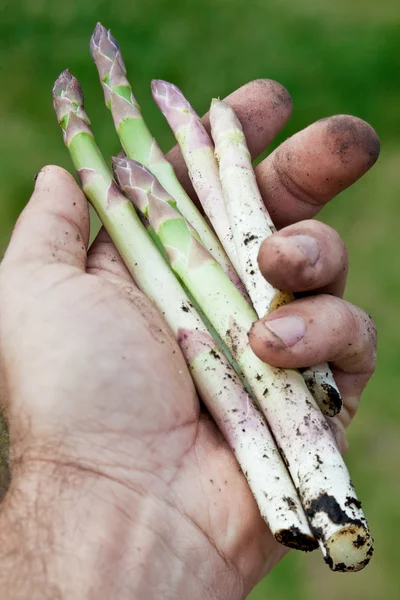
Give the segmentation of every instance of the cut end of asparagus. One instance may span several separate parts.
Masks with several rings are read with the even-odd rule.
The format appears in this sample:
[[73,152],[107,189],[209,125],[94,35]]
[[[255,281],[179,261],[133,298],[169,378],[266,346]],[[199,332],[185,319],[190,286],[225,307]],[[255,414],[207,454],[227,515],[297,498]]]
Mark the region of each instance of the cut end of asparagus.
[[282,544],[290,548],[306,552],[310,552],[316,550],[319,546],[318,541],[313,537],[302,532],[296,527],[292,527],[289,529],[285,529],[275,532],[274,536],[277,541]]
[[311,393],[316,400],[319,407],[323,414],[327,416],[332,417],[338,414],[342,408],[342,400],[341,395],[331,372],[326,364],[316,365],[308,369],[301,369],[302,374],[306,384]]
[[364,526],[351,524],[333,535],[324,543],[325,549],[325,561],[333,571],[344,572],[356,572],[362,570],[370,561],[373,554],[373,541],[368,531]]

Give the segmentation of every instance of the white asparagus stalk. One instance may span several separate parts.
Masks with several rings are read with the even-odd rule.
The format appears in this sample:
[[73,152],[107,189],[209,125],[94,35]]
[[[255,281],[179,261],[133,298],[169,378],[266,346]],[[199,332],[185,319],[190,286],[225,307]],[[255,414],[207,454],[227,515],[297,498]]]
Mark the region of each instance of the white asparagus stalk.
[[[294,298],[292,294],[278,290],[265,280],[258,266],[258,254],[263,240],[273,234],[276,229],[267,210],[258,187],[249,152],[241,124],[232,108],[225,102],[215,99],[211,103],[210,118],[212,135],[215,146],[215,155],[219,165],[219,172],[225,204],[239,261],[241,278],[249,294],[257,314],[260,318],[284,304],[291,302]],[[342,408],[341,396],[327,362],[310,367],[302,372],[307,385],[315,398],[322,412],[328,416],[335,416]]]
[[[235,455],[257,503],[261,515],[270,527],[272,533],[277,541],[289,547],[305,551],[312,551],[319,546],[312,534],[301,503],[264,418],[243,386],[238,376],[228,362],[225,356],[207,331],[191,304],[186,301],[182,306],[189,307],[187,327],[179,327],[176,335],[199,393]],[[165,296],[160,305],[165,306]]]
[[277,369],[265,364],[255,356],[248,344],[247,334],[257,316],[210,254],[201,244],[190,226],[175,208],[176,203],[148,170],[137,162],[126,159],[114,159],[114,168],[120,185],[139,210],[147,216],[168,255],[172,269],[184,283],[238,363],[267,419],[300,496],[313,532],[321,544],[325,559],[333,570],[354,571],[363,568],[369,561],[372,550],[372,543],[365,519],[351,483],[349,475],[329,426],[297,371]]
[[[258,267],[259,247],[267,235],[271,235],[276,229],[266,209],[258,188],[241,123],[232,109],[224,101],[213,100],[210,111],[211,132],[215,144],[215,154],[219,163],[220,177],[226,206],[236,247],[242,279],[260,318],[293,298],[289,298],[265,281]],[[350,518],[365,523],[358,500],[354,497],[354,491],[346,469],[337,449],[332,446],[332,441],[323,435],[323,429],[329,427],[319,418],[321,454],[312,456],[311,451],[305,459],[308,463],[309,476],[302,480],[296,477],[291,470],[294,481],[298,487],[307,512],[315,532],[319,527],[321,531],[318,535],[324,554],[339,570],[338,563],[343,562],[338,558],[342,550],[340,538],[344,538],[352,531],[352,524],[346,520],[346,509],[350,508],[353,512]],[[362,555],[366,541],[364,533],[351,544],[345,552],[349,553],[349,563],[359,564],[359,554]],[[310,428],[309,417],[303,416],[303,422],[298,420],[299,428],[292,444],[292,450],[302,451],[301,428]],[[320,486],[319,500],[309,501],[308,493],[304,491],[305,484],[308,489],[316,485]],[[274,430],[277,441],[283,445],[281,437],[287,435],[286,423],[279,433]],[[322,384],[326,385],[327,365],[320,365],[324,370]],[[324,484],[319,474],[331,472]],[[326,518],[325,508],[338,530]],[[322,375],[313,367],[314,378]],[[330,538],[328,542],[326,530],[330,530]],[[302,406],[299,405],[299,418],[301,415]],[[360,544],[363,549],[361,553],[358,552]],[[268,407],[265,411],[269,418]],[[316,476],[313,471],[320,471]],[[269,398],[264,401],[269,404]]]
[[85,193],[95,209],[138,286],[156,305],[168,323],[180,346],[200,396],[203,400],[236,456],[240,466],[247,479],[262,516],[268,523],[275,538],[287,546],[305,550],[314,550],[318,546],[311,533],[308,522],[295,489],[265,421],[252,399],[244,389],[240,379],[210,334],[178,281],[150,238],[132,205],[117,186],[97,147],[89,126],[90,122],[84,110],[82,90],[77,80],[66,70],[56,81],[53,91],[55,110],[64,134],[64,140],[76,168]]
[[261,317],[293,299],[292,294],[276,289],[264,279],[258,267],[258,253],[263,240],[274,233],[276,229],[265,206],[259,191],[242,127],[233,110],[224,102],[214,99],[211,105],[210,115],[211,131],[215,146],[215,156],[219,165],[219,175],[226,209],[239,262],[241,276],[251,298],[256,313]]

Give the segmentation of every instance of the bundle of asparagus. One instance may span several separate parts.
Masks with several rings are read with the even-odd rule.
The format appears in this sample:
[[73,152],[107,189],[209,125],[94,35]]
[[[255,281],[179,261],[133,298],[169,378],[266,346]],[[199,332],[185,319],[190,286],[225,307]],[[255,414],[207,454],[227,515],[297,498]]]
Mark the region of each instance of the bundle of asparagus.
[[166,82],[153,81],[153,95],[175,133],[200,201],[215,230],[216,235],[187,195],[147,127],[132,92],[118,45],[110,33],[98,24],[91,41],[91,52],[98,68],[107,106],[111,111],[126,157],[113,159],[115,182],[95,143],[84,108],[82,90],[77,80],[67,70],[60,75],[53,88],[54,106],[69,150],[84,190],[114,242],[138,286],[159,308],[177,339],[199,393],[230,445],[247,479],[261,513],[278,541],[290,547],[308,551],[320,546],[329,568],[339,571],[357,571],[368,563],[372,554],[372,542],[364,515],[330,428],[322,412],[334,415],[340,407],[340,396],[327,367],[313,367],[308,378],[323,385],[313,385],[319,407],[300,373],[271,367],[258,359],[248,345],[247,334],[255,319],[292,298],[265,284],[257,268],[257,252],[262,239],[275,230],[259,193],[241,125],[232,109],[222,102],[212,101],[211,122],[215,148],[194,110],[176,87]]

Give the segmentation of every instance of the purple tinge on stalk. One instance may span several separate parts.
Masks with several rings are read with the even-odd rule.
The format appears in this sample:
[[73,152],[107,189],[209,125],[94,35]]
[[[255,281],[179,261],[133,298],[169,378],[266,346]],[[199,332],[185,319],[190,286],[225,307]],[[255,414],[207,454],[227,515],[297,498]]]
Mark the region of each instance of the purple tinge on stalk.
[[95,169],[87,168],[82,168],[78,170],[77,169],[77,174],[81,182],[83,190],[88,185],[95,179],[97,175],[97,171]]
[[114,180],[111,180],[108,187],[107,192],[107,208],[123,203],[127,202],[126,198],[117,185]]
[[192,150],[208,147],[213,148],[212,144],[207,132],[201,122],[199,117],[178,87],[171,83],[161,80],[153,80],[151,85],[153,98],[166,118],[175,135],[179,135],[179,130],[183,127],[188,127],[188,134],[191,138],[190,146]]
[[84,97],[81,86],[76,78],[67,69],[60,74],[53,87],[53,105],[59,122],[62,128],[65,142],[67,146],[76,134],[84,132],[92,136],[92,132],[88,126],[90,122],[89,118],[83,109]]
[[157,232],[160,226],[167,221],[175,219],[180,218],[180,216],[174,208],[173,208],[166,202],[149,192],[147,195],[148,206],[147,210],[147,214],[154,230]]
[[[113,91],[107,90],[107,94],[109,94],[109,99],[111,103],[111,108],[112,116],[116,130],[124,120],[136,118],[142,116],[137,106],[132,103],[136,101],[135,100],[132,95],[131,101],[126,100],[123,96],[121,96]],[[103,85],[103,88],[107,88],[107,86]],[[106,98],[106,104],[107,102],[107,96]]]
[[[108,185],[106,195],[106,202],[107,208],[114,205],[124,203],[128,201],[119,188],[113,179],[111,179]],[[84,191],[95,179],[102,176],[95,169],[87,168],[82,168],[76,171],[81,183]]]
[[[224,434],[228,442],[234,446],[245,422],[246,427],[252,427],[256,428],[265,426],[264,420],[244,387],[236,384],[229,370],[228,369],[221,379],[220,384],[227,392],[228,385],[231,389],[228,403],[224,402],[222,409],[227,412],[229,411],[231,415],[229,419],[224,419],[223,424]],[[177,340],[189,368],[196,359],[202,355],[208,354],[222,366],[224,361],[221,357],[221,350],[216,346],[215,342],[209,333],[201,331],[185,328],[180,328],[177,333]]]
[[[213,139],[216,147],[223,144],[228,135],[229,141],[228,147],[224,151],[224,159],[222,167],[235,166],[251,170],[251,158],[241,124],[237,116],[231,107],[226,103],[218,99],[213,99],[211,104],[210,119]],[[235,146],[240,149],[240,153],[236,151]],[[217,153],[218,161],[220,158]]]
[[93,133],[87,123],[79,116],[72,111],[69,115],[68,121],[66,127],[64,131],[64,136],[65,142],[68,146],[74,137],[79,134],[85,133],[93,137]]
[[188,258],[187,262],[189,270],[193,270],[199,268],[201,268],[207,264],[215,264],[215,260],[211,254],[203,245],[203,244],[193,237],[191,237],[190,244],[188,251]]
[[177,333],[177,340],[179,345],[186,360],[189,365],[200,355],[207,351],[211,353],[214,349],[215,345],[210,335],[204,331],[195,330],[183,328],[180,328]]
[[153,139],[148,156],[148,164],[152,166],[158,164],[163,164],[168,163],[169,165],[168,161],[159,146],[156,140],[154,139]]

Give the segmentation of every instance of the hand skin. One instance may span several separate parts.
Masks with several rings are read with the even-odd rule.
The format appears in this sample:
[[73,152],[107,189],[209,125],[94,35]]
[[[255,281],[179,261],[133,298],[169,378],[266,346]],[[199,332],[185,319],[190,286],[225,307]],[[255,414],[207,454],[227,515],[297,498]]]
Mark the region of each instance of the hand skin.
[[[3,600],[81,599],[244,599],[255,585],[285,555],[285,549],[276,543],[262,520],[234,457],[209,417],[201,407],[179,349],[157,311],[137,289],[107,236],[103,231],[88,251],[89,215],[86,199],[69,173],[51,165],[40,172],[31,199],[19,219],[0,269],[0,352],[4,389],[2,401],[10,428],[12,481],[0,513],[0,585]],[[354,117],[340,116],[317,122],[285,142],[256,168],[266,204],[281,230],[263,244],[258,262],[264,275],[278,287],[309,294],[256,323],[248,336],[255,352],[269,363],[287,367],[300,367],[327,360],[331,361],[346,405],[336,423],[344,448],[344,429],[354,415],[363,389],[374,370],[376,337],[371,319],[360,309],[342,300],[348,261],[345,246],[336,232],[311,218],[338,193],[361,177],[374,164],[380,149],[374,130]],[[234,92],[228,99],[241,117],[253,156],[258,155],[284,125],[291,114],[291,98],[279,84],[259,79]],[[187,181],[178,149],[169,154],[183,181]],[[297,336],[287,335],[292,323],[282,317],[295,317]]]

